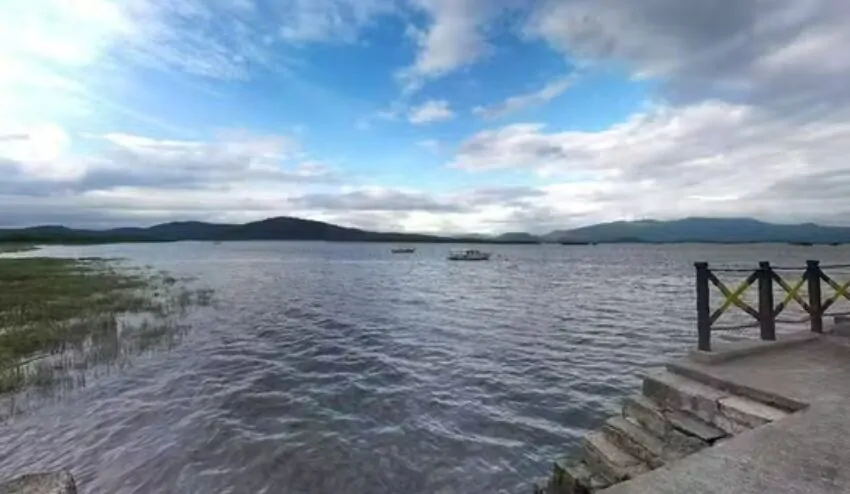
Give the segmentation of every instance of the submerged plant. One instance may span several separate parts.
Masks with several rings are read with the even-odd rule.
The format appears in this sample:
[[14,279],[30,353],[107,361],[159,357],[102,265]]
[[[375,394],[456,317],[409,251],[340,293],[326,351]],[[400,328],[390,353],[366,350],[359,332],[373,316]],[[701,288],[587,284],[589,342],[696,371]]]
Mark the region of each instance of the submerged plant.
[[29,388],[47,390],[85,384],[85,371],[96,366],[121,364],[126,357],[159,348],[171,348],[179,342],[186,328],[179,323],[179,318],[193,306],[206,306],[212,303],[212,290],[189,290],[181,281],[164,272],[152,273],[150,269],[124,269],[113,261],[104,259],[0,258],[0,394],[7,394]]

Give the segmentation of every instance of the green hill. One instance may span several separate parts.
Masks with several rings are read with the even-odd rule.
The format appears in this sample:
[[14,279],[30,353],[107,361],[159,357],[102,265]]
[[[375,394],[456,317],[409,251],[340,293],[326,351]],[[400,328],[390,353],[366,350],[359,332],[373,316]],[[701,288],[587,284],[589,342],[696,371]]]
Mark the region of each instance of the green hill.
[[543,237],[549,241],[592,242],[597,243],[632,242],[663,243],[688,242],[737,243],[772,242],[846,243],[850,241],[850,227],[827,227],[811,223],[782,225],[769,223],[747,218],[686,218],[681,220],[665,221],[648,220],[636,221],[622,221],[600,224],[569,230],[555,231]]

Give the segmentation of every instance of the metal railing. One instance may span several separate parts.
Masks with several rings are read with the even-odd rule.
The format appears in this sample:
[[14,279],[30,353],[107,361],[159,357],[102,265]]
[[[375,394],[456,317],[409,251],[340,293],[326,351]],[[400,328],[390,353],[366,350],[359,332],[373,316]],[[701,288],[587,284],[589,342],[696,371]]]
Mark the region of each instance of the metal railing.
[[[850,269],[850,264],[820,265],[819,261],[808,261],[801,278],[790,283],[777,272],[798,270],[802,268],[774,267],[768,262],[760,262],[758,269],[744,268],[710,268],[707,262],[695,262],[696,275],[698,350],[711,351],[711,335],[713,331],[735,330],[759,327],[761,340],[776,340],[776,323],[799,324],[808,322],[813,332],[823,333],[823,317],[828,316],[847,316],[850,312],[826,312],[842,298],[850,301],[850,281],[840,284],[825,273],[823,269]],[[752,318],[755,322],[723,326],[715,325],[719,318],[734,305]],[[747,273],[746,278],[732,290],[724,283],[714,273]],[[779,318],[781,314],[792,304],[796,304],[805,314],[804,318],[793,320]],[[758,286],[758,307],[753,307],[742,297],[755,282]],[[711,309],[711,285],[715,286],[725,298],[716,310]],[[822,296],[822,282],[834,291],[833,295],[824,300]],[[778,287],[784,296],[781,302],[775,305],[774,294]],[[805,285],[807,297],[799,293]]]

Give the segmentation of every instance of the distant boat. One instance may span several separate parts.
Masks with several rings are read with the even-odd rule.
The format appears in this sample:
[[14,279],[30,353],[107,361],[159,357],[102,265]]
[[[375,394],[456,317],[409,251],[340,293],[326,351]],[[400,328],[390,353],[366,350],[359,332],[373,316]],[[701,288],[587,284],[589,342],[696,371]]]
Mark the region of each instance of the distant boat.
[[412,247],[403,247],[399,248],[394,248],[390,251],[394,254],[409,254],[414,253],[416,249]]
[[490,259],[491,255],[490,253],[484,252],[474,249],[465,249],[467,250],[454,251],[450,252],[448,259],[454,261],[485,261]]
[[812,242],[790,242],[790,245],[810,247],[814,245]]

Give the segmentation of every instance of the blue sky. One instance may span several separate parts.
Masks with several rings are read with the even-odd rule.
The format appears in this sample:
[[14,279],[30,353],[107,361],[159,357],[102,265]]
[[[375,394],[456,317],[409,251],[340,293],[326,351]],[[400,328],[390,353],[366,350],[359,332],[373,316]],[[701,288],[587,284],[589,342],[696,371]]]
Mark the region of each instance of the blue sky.
[[35,0],[0,4],[0,173],[0,226],[54,223],[94,227],[179,220],[246,221],[278,215],[292,215],[381,230],[460,232],[545,231],[609,220],[690,216],[753,216],[768,220],[846,223],[850,207],[850,168],[847,164],[850,64],[842,54],[850,39],[850,8],[839,2],[724,0],[710,4],[664,0],[624,3],[613,0]]

